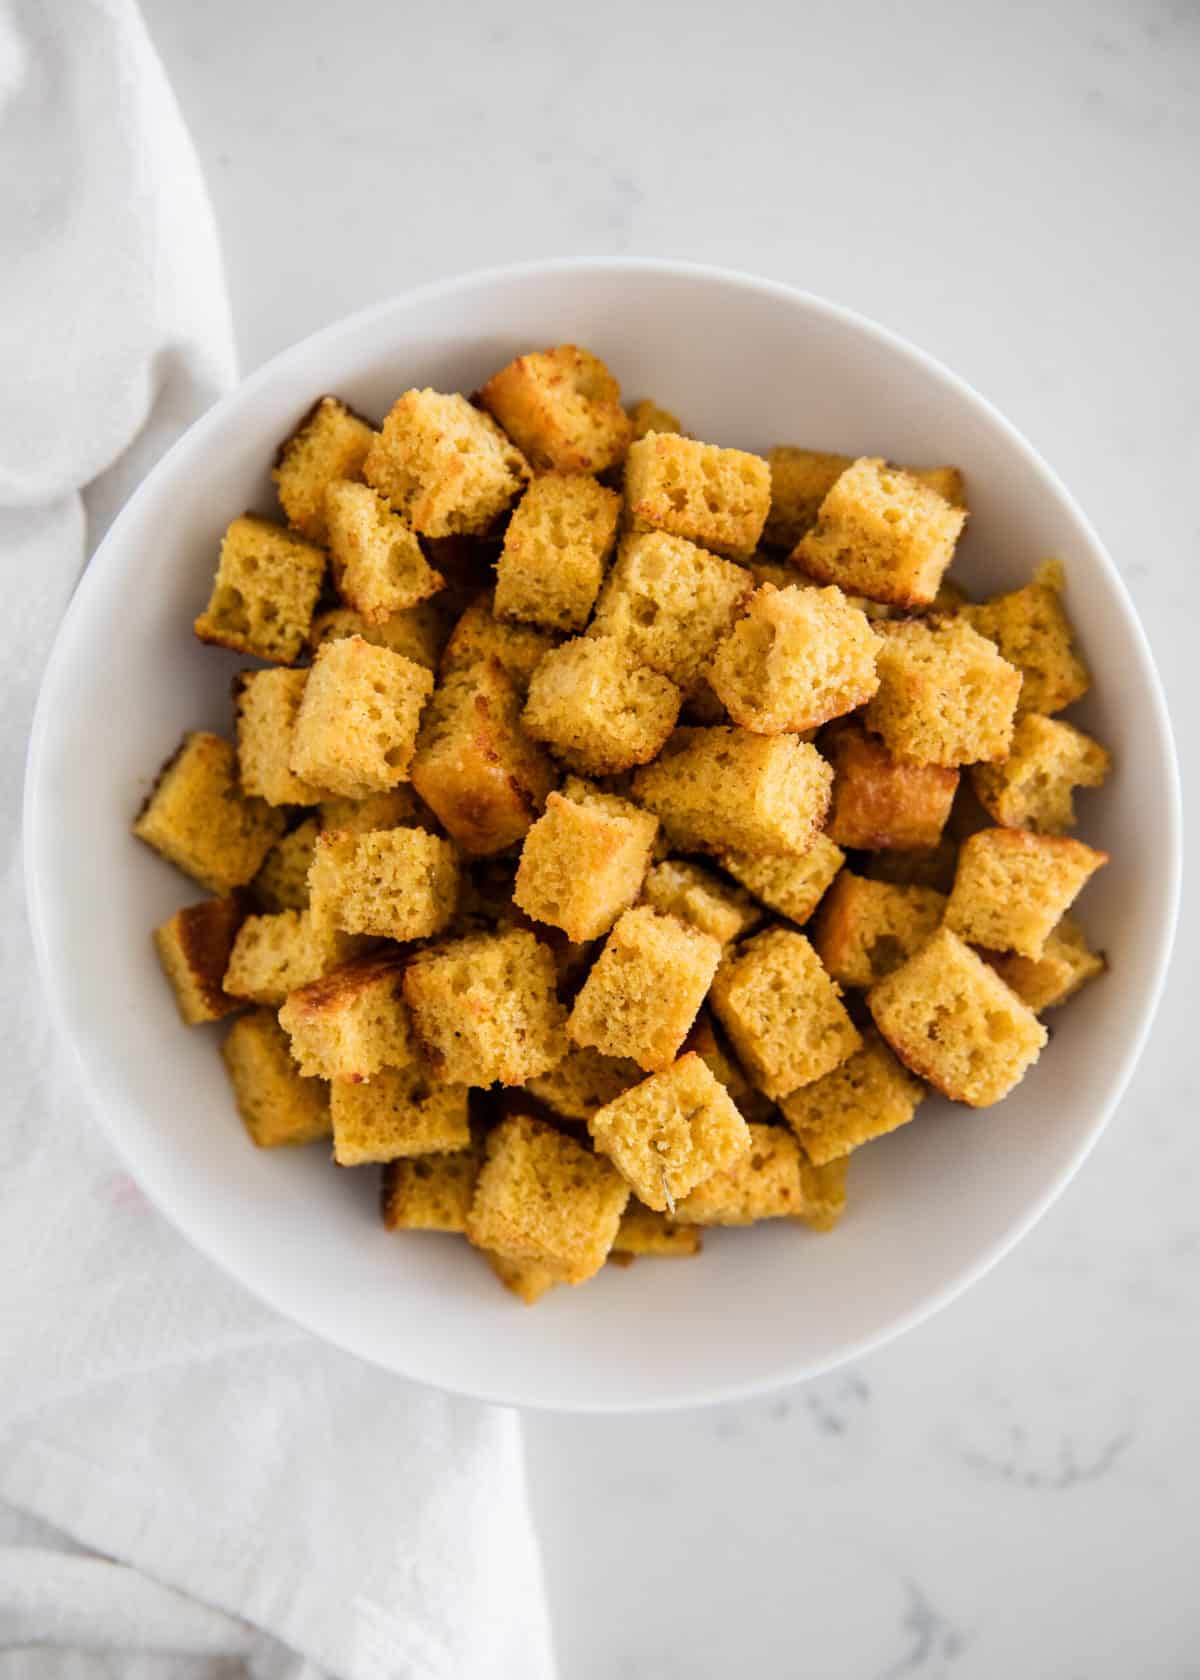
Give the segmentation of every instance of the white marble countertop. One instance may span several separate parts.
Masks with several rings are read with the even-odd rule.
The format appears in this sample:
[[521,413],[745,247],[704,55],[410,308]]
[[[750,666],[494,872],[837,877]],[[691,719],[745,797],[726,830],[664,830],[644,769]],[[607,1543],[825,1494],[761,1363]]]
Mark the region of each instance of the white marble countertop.
[[[146,14],[198,143],[221,223],[245,368],[329,319],[415,282],[472,267],[548,254],[660,253],[755,270],[837,299],[888,324],[946,361],[998,404],[1057,467],[1092,517],[1130,584],[1160,660],[1187,774],[1197,767],[1200,503],[1200,220],[1200,10],[1189,0],[872,4],[504,6],[373,1],[316,9],[276,0],[146,0]],[[1179,1680],[1200,1674],[1196,1570],[1200,1461],[1195,1399],[1200,1281],[1200,1075],[1187,1033],[1198,979],[1195,917],[1182,928],[1172,987],[1120,1115],[1066,1196],[1015,1254],[942,1316],[861,1364],[802,1389],[708,1413],[629,1421],[531,1419],[528,1452],[565,1680],[691,1680],[740,1674],[836,1679]]]

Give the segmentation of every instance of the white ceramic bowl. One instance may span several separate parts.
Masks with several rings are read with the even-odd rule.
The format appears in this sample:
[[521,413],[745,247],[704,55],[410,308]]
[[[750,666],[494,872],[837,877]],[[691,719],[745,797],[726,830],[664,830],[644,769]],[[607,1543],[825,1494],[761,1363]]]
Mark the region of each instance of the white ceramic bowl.
[[[1177,776],[1163,699],[1142,631],[1116,570],[1065,489],[1012,427],[956,377],[883,330],[811,296],[735,274],[663,262],[580,261],[506,269],[423,288],[322,331],[268,364],[194,426],[141,486],[95,556],[68,612],[46,674],[30,751],[26,817],[28,888],[42,973],[64,1038],[73,1048],[94,1110],[142,1185],[184,1235],[265,1301],[327,1340],[396,1372],[443,1388],[521,1405],[599,1412],[677,1407],[748,1394],[816,1374],[897,1334],[961,1291],[1028,1230],[1073,1174],[1118,1101],[1146,1033],[1164,973],[1175,917],[1180,861]],[[1112,861],[1087,891],[1081,913],[1113,968],[1058,1016],[1043,1060],[1004,1104],[980,1113],[929,1100],[913,1125],[861,1152],[851,1164],[849,1213],[836,1233],[819,1238],[791,1224],[709,1234],[700,1260],[609,1269],[581,1290],[560,1289],[531,1311],[509,1297],[462,1242],[434,1235],[387,1235],[377,1219],[377,1171],[334,1172],[323,1150],[256,1152],[234,1113],[212,1029],[183,1030],[153,955],[148,931],[197,890],[128,835],[130,821],[157,768],[189,726],[229,731],[229,682],[240,661],[198,644],[189,625],[206,598],[222,528],[237,511],[273,507],[268,471],[274,446],[318,393],[334,390],[376,417],[409,385],[468,391],[520,349],[572,339],[592,347],[612,365],[631,397],[653,394],[704,439],[761,450],[781,440],[965,469],[973,518],[956,568],[973,592],[1017,587],[1047,554],[1066,562],[1070,608],[1098,681],[1077,717],[1113,749],[1117,769],[1104,791],[1084,797],[1083,837],[1112,851]]]

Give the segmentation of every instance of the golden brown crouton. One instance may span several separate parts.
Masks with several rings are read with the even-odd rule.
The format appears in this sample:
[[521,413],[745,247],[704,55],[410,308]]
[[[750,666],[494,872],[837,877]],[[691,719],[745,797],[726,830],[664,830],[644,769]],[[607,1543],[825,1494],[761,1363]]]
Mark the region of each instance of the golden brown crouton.
[[410,1018],[402,994],[403,962],[395,956],[369,957],[338,968],[289,994],[279,1012],[279,1022],[290,1037],[292,1055],[304,1075],[360,1083],[385,1068],[406,1066],[417,1058]]
[[800,539],[792,555],[793,563],[818,582],[838,585],[846,592],[905,607],[920,607],[932,603],[966,519],[965,511],[951,506],[941,495],[909,473],[889,467],[882,459],[865,457],[856,461],[839,476],[822,501],[816,525]]
[[830,768],[814,747],[789,735],[764,737],[733,727],[678,729],[659,760],[640,769],[634,777],[634,797],[659,815],[675,843],[683,848],[799,856],[811,848],[825,818],[832,779]]
[[736,559],[754,553],[769,509],[771,489],[770,470],[763,458],[735,449],[724,449],[673,434],[650,433],[629,447],[625,470],[625,494],[628,513],[643,526],[664,531]]
[[413,608],[439,592],[445,580],[427,563],[416,535],[373,488],[361,483],[336,479],[326,490],[326,517],[331,568],[334,583],[345,604],[371,625],[386,624],[394,614]]
[[174,755],[164,765],[133,826],[133,834],[214,893],[225,894],[251,880],[286,826],[286,816],[259,799],[244,797],[239,788],[234,744],[207,732],[188,733]]
[[520,696],[525,697],[533,673],[542,658],[556,642],[551,632],[525,624],[501,620],[495,616],[493,595],[485,592],[477,597],[459,618],[444,649],[441,668],[443,675],[469,665],[481,663],[492,657],[497,659]]
[[395,1159],[385,1164],[381,1183],[381,1216],[388,1230],[424,1230],[463,1234],[481,1163],[481,1155],[475,1148],[458,1151]]
[[490,378],[479,397],[534,467],[572,473],[599,473],[623,460],[632,434],[632,424],[620,404],[620,386],[603,362],[590,352],[570,344],[522,355]]
[[670,1211],[698,1184],[731,1164],[750,1147],[747,1125],[726,1091],[699,1056],[690,1052],[599,1109],[589,1120],[589,1132],[599,1152],[609,1157],[644,1205],[657,1211]]
[[319,826],[322,831],[347,830],[356,833],[366,833],[406,826],[423,827],[432,831],[436,826],[436,818],[408,783],[393,788],[368,794],[360,799],[333,797],[322,799],[319,809]]
[[822,749],[835,770],[826,834],[840,845],[861,850],[908,850],[938,845],[959,784],[959,770],[935,764],[910,764],[893,759],[884,744],[856,723],[850,721],[822,738]]
[[1055,713],[1081,697],[1090,688],[1090,674],[1076,647],[1074,635],[1061,601],[1065,579],[1060,561],[1049,561],[1039,568],[1032,582],[1024,588],[983,603],[962,607],[962,615],[976,631],[995,643],[1004,659],[1021,671],[1024,677],[1018,704],[1019,712]]
[[1092,874],[1108,861],[1108,855],[1076,840],[1057,836],[1039,836],[1020,829],[992,828],[973,835],[960,848],[955,880],[945,912],[946,926],[969,942],[996,951],[1011,951],[1035,959],[1041,956],[1047,939]]
[[797,925],[802,925],[808,920],[843,866],[845,854],[824,834],[818,834],[809,849],[798,857],[781,857],[743,852],[721,853],[718,859],[722,867],[745,887],[760,902]]
[[829,1232],[838,1224],[844,1213],[846,1204],[846,1174],[849,1157],[842,1157],[819,1165],[811,1161],[800,1145],[800,1171],[802,1198],[799,1220],[816,1232]]
[[721,959],[720,942],[673,917],[660,915],[643,905],[620,916],[577,997],[568,1022],[568,1034],[575,1045],[592,1046],[613,1057],[629,1057],[651,1072],[670,1066],[695,1018]]
[[1073,791],[1076,787],[1098,787],[1104,782],[1111,765],[1110,755],[1098,742],[1069,724],[1032,712],[1018,718],[1008,758],[997,764],[975,765],[970,772],[972,784],[980,802],[997,823],[1047,834],[1061,834],[1075,826]]
[[763,1219],[800,1216],[805,1205],[801,1177],[801,1152],[794,1137],[780,1125],[749,1124],[750,1147],[729,1166],[716,1173],[697,1186],[674,1210],[677,1223],[720,1226],[746,1226]]
[[316,805],[323,792],[298,777],[290,769],[296,722],[309,673],[301,668],[242,672],[234,682],[234,702],[240,786],[246,795],[265,799],[269,805]]
[[364,941],[325,924],[315,922],[309,911],[288,910],[273,914],[248,916],[243,922],[234,941],[223,982],[224,989],[234,996],[278,1009],[289,993],[318,979],[362,953]]
[[363,476],[419,534],[434,538],[485,531],[514,501],[530,475],[524,458],[489,416],[474,408],[462,395],[411,389],[396,400],[363,463]]
[[566,764],[585,775],[609,775],[647,762],[659,752],[675,725],[681,702],[680,690],[670,680],[636,661],[615,637],[576,637],[548,651],[534,671],[522,719],[525,729]]
[[296,775],[337,795],[353,798],[388,789],[407,779],[422,710],[433,688],[433,677],[425,667],[357,637],[325,642],[314,659],[296,720],[290,766]]
[[375,436],[372,427],[337,398],[329,395],[320,397],[281,446],[272,474],[281,504],[291,526],[312,543],[324,543],[326,536],[325,511],[325,489],[334,480],[359,480],[363,463]]
[[434,602],[425,601],[414,607],[390,614],[382,623],[371,624],[360,614],[346,607],[339,607],[320,613],[313,619],[309,639],[310,648],[315,652],[324,642],[358,636],[370,644],[383,647],[431,670],[436,669],[444,635],[441,616]]
[[1004,981],[1028,1007],[1038,1014],[1062,1004],[1089,980],[1104,972],[1107,966],[1104,956],[1091,950],[1082,927],[1067,914],[1047,937],[1041,956],[1035,959],[1012,953],[985,953],[986,958]]
[[207,609],[194,621],[194,632],[201,640],[277,663],[290,664],[296,660],[307,640],[325,566],[324,551],[261,516],[247,514],[232,520],[222,541],[218,569]]
[[616,797],[584,793],[579,798],[550,793],[543,814],[525,836],[513,893],[514,901],[533,918],[562,929],[574,943],[594,939],[607,932],[619,915],[636,903],[647,869],[658,825],[656,817]]
[[730,884],[703,864],[668,857],[649,870],[642,889],[643,900],[660,913],[674,915],[725,944],[750,931],[764,919],[764,914],[748,893]]
[[330,1088],[335,1161],[343,1167],[391,1161],[403,1157],[462,1151],[471,1144],[467,1088],[435,1080],[427,1066],[417,1059],[401,1067],[388,1067],[376,1072],[369,1082],[336,1081]]
[[867,989],[903,963],[923,944],[940,922],[947,901],[945,895],[924,887],[897,885],[864,878],[844,868],[826,896],[812,924],[811,940],[826,969],[841,985]]
[[524,1089],[544,1105],[567,1120],[584,1123],[600,1108],[644,1078],[644,1071],[632,1059],[607,1056],[590,1047],[572,1047],[566,1056],[553,1068],[526,1081]]
[[406,969],[404,991],[417,1035],[439,1078],[464,1085],[521,1084],[554,1067],[570,1048],[564,1034],[565,1012],[556,995],[554,960],[549,950],[527,931],[514,929],[493,934],[479,933],[445,941],[422,952]]
[[867,726],[880,735],[892,756],[905,762],[947,766],[1005,758],[1009,750],[1021,680],[1020,672],[1000,657],[993,645],[960,620],[932,625],[913,620],[886,625],[884,645],[876,663],[881,685],[864,713]]
[[639,400],[628,412],[632,427],[632,441],[639,440],[652,431],[685,435],[679,418],[673,413],[664,409],[651,399]]
[[867,1033],[863,1048],[830,1073],[786,1097],[779,1105],[812,1164],[819,1166],[844,1157],[863,1144],[891,1132],[909,1122],[926,1095],[925,1087],[904,1068],[876,1032]]
[[287,1039],[270,1009],[260,1009],[235,1020],[220,1050],[232,1084],[238,1112],[253,1143],[260,1148],[307,1144],[330,1136],[331,1126],[329,1088],[323,1081],[302,1077],[290,1056]]
[[352,933],[403,941],[425,938],[444,931],[457,908],[460,875],[456,851],[450,842],[418,828],[399,827],[378,832],[324,831],[319,835],[309,879],[311,912],[315,921]]
[[268,853],[250,886],[255,904],[263,912],[278,912],[286,909],[303,910],[309,905],[308,877],[320,827],[317,817],[309,817],[282,837]]
[[763,535],[763,541],[772,547],[791,551],[799,541],[816,523],[822,502],[843,472],[852,465],[852,458],[845,455],[787,446],[778,446],[768,450],[766,458],[771,472],[771,504]]
[[707,1007],[702,1007],[684,1043],[684,1050],[699,1055],[715,1078],[722,1084],[743,1117],[748,1121],[770,1121],[776,1114],[775,1106],[767,1096],[752,1085],[723,1038],[718,1035]]
[[515,618],[558,631],[578,631],[584,627],[597,597],[615,538],[621,498],[586,475],[550,472],[533,479],[509,522],[496,572],[495,613],[501,618]]
[[668,1215],[650,1210],[631,1197],[621,1220],[609,1258],[644,1256],[673,1258],[692,1257],[701,1252],[702,1236],[699,1228],[678,1226]]
[[153,933],[154,942],[163,969],[171,986],[181,1018],[188,1025],[219,1019],[241,1008],[241,1001],[223,991],[223,980],[236,934],[245,916],[245,906],[237,894],[222,898],[214,898],[179,910]]

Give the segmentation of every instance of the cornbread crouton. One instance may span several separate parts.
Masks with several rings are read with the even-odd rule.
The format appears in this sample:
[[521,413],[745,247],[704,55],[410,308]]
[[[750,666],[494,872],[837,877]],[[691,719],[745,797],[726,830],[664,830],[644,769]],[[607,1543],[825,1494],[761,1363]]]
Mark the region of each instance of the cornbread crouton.
[[357,637],[326,642],[315,655],[296,719],[290,767],[296,775],[335,794],[358,799],[408,780],[421,712],[433,688],[433,676],[425,667]]
[[356,833],[366,833],[404,826],[416,826],[432,829],[437,820],[408,783],[356,799],[338,797],[323,799],[318,810],[320,830],[345,830]]
[[361,1082],[385,1068],[405,1067],[416,1059],[411,1022],[402,994],[403,962],[392,955],[350,963],[290,993],[279,1011],[279,1022],[290,1037],[292,1055],[303,1074],[338,1081]]
[[387,1067],[375,1073],[369,1082],[337,1081],[330,1086],[334,1161],[346,1167],[407,1157],[463,1151],[471,1144],[467,1087],[436,1081],[425,1064],[416,1059],[401,1067]]
[[481,1163],[480,1153],[472,1148],[459,1151],[396,1159],[385,1164],[382,1176],[380,1206],[383,1223],[388,1230],[423,1230],[463,1234]]
[[526,1305],[533,1305],[562,1280],[555,1270],[532,1261],[518,1259],[493,1251],[484,1250],[483,1256],[500,1282]]
[[292,528],[313,543],[324,544],[327,535],[325,497],[326,487],[336,480],[359,480],[363,463],[375,436],[372,426],[335,397],[327,395],[317,400],[290,436],[281,444],[272,474],[283,509]]
[[809,730],[865,704],[879,687],[874,665],[882,642],[863,613],[848,603],[839,589],[788,588],[782,591],[764,583],[749,600],[746,611],[716,651],[708,671],[710,684],[736,725],[764,734]]
[[843,986],[869,988],[902,964],[923,944],[940,922],[947,902],[945,895],[924,887],[896,885],[865,878],[843,869],[823,901],[812,925],[811,940],[827,971]]
[[750,1147],[729,1166],[707,1178],[676,1206],[674,1218],[680,1225],[745,1226],[764,1219],[800,1216],[805,1205],[801,1177],[801,1152],[794,1137],[782,1126],[750,1123]]
[[822,738],[822,749],[834,768],[834,777],[826,833],[839,845],[862,850],[909,850],[936,846],[940,841],[959,783],[959,770],[935,764],[913,764],[895,760],[881,742],[856,723],[847,723]]
[[152,935],[159,959],[173,992],[179,1013],[187,1026],[219,1019],[241,1008],[241,1001],[225,992],[222,984],[233,942],[246,913],[240,897],[236,895],[211,899],[180,909]]
[[825,970],[811,942],[800,932],[777,926],[753,937],[727,957],[714,979],[710,1003],[754,1083],[771,1099],[779,1099],[829,1073],[861,1047],[861,1039],[841,1001],[841,989]]
[[503,1121],[487,1136],[485,1161],[479,1176],[467,1223],[467,1238],[476,1245],[511,1259],[530,1261],[547,1268],[559,1280],[577,1285],[596,1273],[603,1264],[613,1244],[629,1195],[628,1186],[608,1161],[593,1154],[549,1124],[519,1114]]
[[803,1202],[799,1215],[801,1221],[817,1232],[830,1232],[840,1221],[846,1207],[846,1176],[848,1156],[818,1165],[812,1162],[800,1147],[800,1173]]
[[223,536],[217,573],[207,608],[194,622],[194,632],[201,640],[280,664],[293,664],[306,643],[325,567],[324,551],[265,518],[247,514],[234,519]]
[[1076,647],[1073,631],[1061,602],[1065,581],[1062,563],[1049,560],[1039,568],[1030,584],[1019,590],[976,605],[963,606],[960,613],[975,630],[993,642],[1006,660],[1022,672],[1024,678],[1018,705],[1019,712],[1055,713],[1083,696],[1090,686],[1090,674]]
[[233,1088],[237,1110],[253,1143],[260,1148],[307,1144],[330,1136],[331,1129],[329,1087],[322,1081],[301,1076],[290,1055],[287,1040],[272,1011],[262,1008],[235,1020],[220,1050]]
[[672,434],[652,432],[630,446],[626,460],[624,486],[628,513],[642,525],[683,538],[735,559],[751,556],[757,545],[769,510],[771,491],[770,468],[762,458],[737,449],[725,449]]
[[751,1145],[746,1123],[726,1091],[699,1056],[692,1052],[624,1093],[599,1110],[589,1119],[589,1132],[598,1151],[610,1159],[644,1205],[658,1212],[671,1211],[696,1185],[734,1163]]
[[498,660],[521,698],[526,695],[533,672],[543,657],[555,644],[556,639],[550,632],[525,624],[497,619],[494,613],[494,595],[486,592],[477,597],[459,618],[446,644],[442,657],[442,674],[492,658]]
[[733,727],[679,729],[660,759],[635,773],[634,797],[659,815],[674,842],[682,848],[798,856],[809,850],[824,823],[833,773],[816,748],[789,735],[764,737]]
[[683,428],[677,416],[661,407],[651,399],[642,399],[628,411],[632,429],[631,441],[636,441],[644,437],[651,431],[683,435]]
[[1021,673],[997,654],[994,645],[959,621],[931,625],[913,620],[887,625],[877,664],[880,686],[864,713],[867,727],[881,735],[892,757],[910,763],[952,766],[1004,758],[1009,751],[1017,702],[1021,687]]
[[236,752],[232,743],[208,732],[190,732],[163,767],[131,830],[170,863],[219,896],[250,881],[286,827],[286,816],[259,799],[243,797],[238,785]]
[[619,384],[602,361],[589,351],[570,344],[518,357],[487,381],[479,398],[534,467],[572,473],[599,473],[623,460],[632,434],[632,423],[621,406]]
[[617,921],[575,1001],[566,1029],[574,1044],[593,1047],[612,1057],[629,1057],[649,1072],[669,1068],[696,1016],[718,966],[722,949],[718,941],[673,917],[660,915],[646,905],[625,912]]
[[489,416],[476,409],[461,395],[411,389],[395,402],[364,460],[363,475],[415,532],[430,538],[483,532],[512,504],[530,475],[523,457]]
[[986,958],[1001,978],[1022,1001],[1038,1015],[1063,1003],[1089,980],[1104,972],[1107,966],[1104,956],[1090,949],[1083,928],[1067,914],[1047,937],[1041,956],[1035,959],[1013,953],[987,953]]
[[286,909],[303,910],[309,905],[308,877],[319,831],[319,823],[317,817],[309,817],[282,837],[269,852],[251,884],[251,891],[257,907],[264,912],[278,912]]
[[536,477],[520,501],[508,525],[496,572],[495,611],[498,617],[522,620],[554,630],[581,631],[594,605],[615,538],[620,509],[620,496],[583,474],[549,473]]
[[974,766],[969,775],[981,804],[997,823],[1047,834],[1061,834],[1075,826],[1073,791],[1075,787],[1099,787],[1111,768],[1110,755],[1098,742],[1069,724],[1032,712],[1018,718],[1008,758],[1000,763]]
[[646,877],[642,890],[643,900],[660,913],[673,915],[726,944],[750,931],[764,919],[764,914],[748,893],[724,881],[714,872],[698,863],[668,857],[655,865]]
[[314,921],[352,933],[403,941],[425,938],[444,931],[457,909],[460,875],[454,845],[419,828],[400,827],[377,832],[325,831],[319,834],[309,879],[311,913]]
[[967,941],[994,951],[1012,951],[1035,960],[1042,955],[1047,939],[1092,874],[1108,861],[1108,855],[1076,840],[1058,836],[1039,836],[1020,829],[992,828],[971,836],[960,849],[955,879],[945,913],[946,926]]
[[839,476],[822,501],[816,525],[801,538],[791,556],[793,563],[818,582],[839,585],[845,592],[908,608],[918,608],[932,603],[965,522],[966,514],[913,475],[888,466],[882,459],[864,457],[856,461]]
[[771,475],[771,502],[762,540],[771,547],[791,551],[816,522],[824,499],[843,472],[852,465],[852,458],[845,455],[787,446],[778,446],[768,450],[766,457]]
[[558,777],[548,756],[530,738],[522,724],[520,696],[498,659],[489,656],[481,661],[445,668],[424,716],[411,767],[413,786],[461,848],[472,856],[499,852],[521,840],[535,821]]
[[584,942],[604,935],[619,915],[633,905],[641,891],[658,825],[656,817],[612,796],[584,793],[582,798],[570,798],[556,792],[549,795],[544,812],[525,837],[513,893],[516,904],[534,919],[561,928],[572,942]]
[[313,619],[309,640],[310,647],[315,653],[325,642],[357,636],[372,645],[383,647],[431,670],[436,669],[443,638],[442,622],[436,606],[429,602],[423,602],[416,606],[393,613],[381,623],[371,624],[360,614],[346,607],[339,607],[319,614]]
[[545,1072],[526,1081],[524,1090],[566,1120],[586,1123],[595,1112],[644,1078],[643,1070],[631,1059],[609,1057],[590,1047],[572,1048],[557,1065]]
[[612,637],[576,637],[547,652],[532,675],[522,721],[527,731],[572,768],[586,775],[609,775],[649,761],[660,751],[675,725],[681,704],[680,690],[668,678],[636,662],[622,642]]
[[419,1039],[439,1079],[474,1086],[522,1084],[554,1067],[570,1049],[563,1032],[566,1012],[556,996],[554,960],[549,950],[527,931],[512,929],[494,934],[473,933],[427,949],[409,964],[405,974],[404,995]]
[[862,1144],[892,1132],[910,1121],[927,1093],[925,1087],[906,1070],[875,1031],[866,1033],[863,1048],[821,1079],[791,1094],[779,1104],[810,1162],[817,1167],[847,1156]]
[[226,993],[277,1009],[284,1002],[289,993],[316,980],[362,953],[364,941],[323,923],[317,923],[309,911],[284,910],[279,913],[247,916],[236,936],[223,982]]
[[879,1031],[909,1069],[952,1099],[976,1107],[989,1106],[1007,1095],[1037,1058],[1048,1037],[1044,1027],[980,956],[944,925],[902,966],[871,990],[866,999]]
[[431,598],[443,585],[444,579],[427,563],[416,535],[371,486],[346,480],[335,480],[326,490],[326,514],[331,571],[335,586],[346,605],[372,625],[386,624],[392,615],[407,610]]
[[702,1008],[684,1043],[684,1051],[697,1054],[727,1092],[746,1121],[768,1121],[775,1116],[775,1104],[752,1085],[724,1042],[718,1035],[706,1007]]
[[609,1258],[643,1256],[661,1258],[676,1258],[691,1257],[701,1252],[702,1236],[698,1227],[678,1227],[668,1215],[650,1210],[631,1197],[621,1220]]
[[754,583],[744,568],[706,552],[690,541],[656,532],[627,535],[620,544],[618,557],[602,589],[589,635],[617,638],[637,662],[651,667],[688,692],[696,688],[706,664],[751,593]]
[[318,803],[323,793],[295,775],[289,768],[296,722],[309,673],[303,669],[281,669],[242,672],[234,681],[234,701],[239,777],[243,794],[264,799],[271,805],[309,805]]
[[808,920],[843,866],[845,853],[825,834],[818,834],[808,851],[797,857],[778,857],[742,852],[721,853],[718,860],[723,868],[745,887],[760,902],[799,926]]

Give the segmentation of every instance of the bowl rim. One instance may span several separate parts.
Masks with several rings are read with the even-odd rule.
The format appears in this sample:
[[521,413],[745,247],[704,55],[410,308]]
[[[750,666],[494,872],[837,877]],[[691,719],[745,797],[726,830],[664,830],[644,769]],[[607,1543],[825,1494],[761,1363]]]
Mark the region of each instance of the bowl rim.
[[117,1155],[177,1233],[256,1299],[321,1340],[367,1363],[378,1363],[352,1340],[305,1318],[294,1302],[281,1300],[274,1289],[235,1270],[157,1175],[131,1159],[70,1029],[65,1001],[55,982],[43,895],[50,886],[37,867],[33,842],[44,783],[41,772],[50,719],[50,700],[74,623],[86,607],[110,551],[117,548],[147,487],[172,471],[178,456],[202,449],[210,434],[219,432],[232,405],[275,380],[291,359],[387,318],[396,310],[552,274],[640,274],[701,280],[779,300],[852,329],[893,351],[977,409],[1007,440],[1074,521],[1106,579],[1144,663],[1147,716],[1161,763],[1166,827],[1156,840],[1164,883],[1153,970],[1143,981],[1136,1019],[1115,1077],[1077,1149],[1009,1227],[955,1274],[874,1332],[852,1337],[821,1360],[796,1359],[763,1376],[733,1379],[665,1396],[611,1396],[596,1402],[557,1403],[534,1394],[490,1391],[485,1383],[445,1384],[387,1365],[409,1382],[483,1401],[537,1411],[606,1415],[664,1412],[739,1401],[809,1380],[881,1348],[944,1308],[984,1276],[1030,1232],[1072,1180],[1112,1119],[1144,1048],[1164,990],[1178,921],[1182,874],[1182,800],[1178,760],[1161,677],[1130,592],[1096,530],[1061,479],[1015,426],[965,379],[899,334],[860,313],[790,284],[723,266],[667,258],[579,256],[525,261],[457,273],[408,288],[335,320],[278,351],[218,399],[183,431],[133,490],[85,566],[55,634],[41,679],[27,750],[23,790],[22,835],[24,885],[36,965],[55,1035],[72,1060],[87,1106],[99,1120]]

